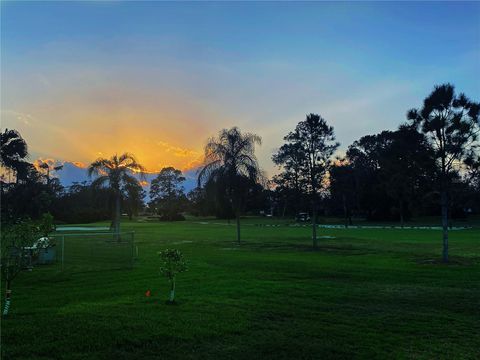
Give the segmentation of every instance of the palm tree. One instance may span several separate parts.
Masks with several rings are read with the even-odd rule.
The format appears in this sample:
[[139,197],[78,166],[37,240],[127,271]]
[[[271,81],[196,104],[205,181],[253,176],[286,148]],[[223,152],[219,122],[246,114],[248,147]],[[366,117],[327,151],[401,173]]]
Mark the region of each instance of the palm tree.
[[0,164],[6,168],[13,171],[17,172],[18,168],[22,166],[25,161],[24,160],[28,155],[28,149],[26,141],[23,139],[18,131],[5,129],[4,133],[0,133]]
[[116,154],[109,159],[103,158],[99,158],[92,163],[88,169],[88,174],[91,178],[93,174],[97,176],[95,180],[91,183],[93,187],[106,186],[108,185],[113,192],[115,197],[115,212],[113,222],[114,231],[118,234],[120,231],[120,209],[122,190],[127,186],[133,184],[138,184],[138,180],[131,175],[136,172],[140,174],[141,178],[144,178],[144,167],[140,165],[132,154],[125,153],[119,156]]
[[259,168],[257,160],[254,153],[256,144],[261,145],[261,139],[258,135],[250,133],[243,133],[236,127],[229,129],[224,129],[219,132],[218,138],[210,138],[205,148],[204,165],[198,175],[198,183],[199,187],[210,181],[217,182],[221,180],[225,181],[227,185],[227,195],[235,212],[237,228],[237,240],[240,244],[240,214],[242,197],[246,182],[258,182],[261,176],[261,172]]

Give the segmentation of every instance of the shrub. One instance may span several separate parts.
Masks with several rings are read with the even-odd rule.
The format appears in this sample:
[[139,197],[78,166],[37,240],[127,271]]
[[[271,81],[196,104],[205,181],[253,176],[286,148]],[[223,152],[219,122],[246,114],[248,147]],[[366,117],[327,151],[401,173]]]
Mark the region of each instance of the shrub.
[[184,216],[181,214],[172,214],[170,215],[164,215],[160,216],[159,220],[162,221],[184,221],[186,220]]

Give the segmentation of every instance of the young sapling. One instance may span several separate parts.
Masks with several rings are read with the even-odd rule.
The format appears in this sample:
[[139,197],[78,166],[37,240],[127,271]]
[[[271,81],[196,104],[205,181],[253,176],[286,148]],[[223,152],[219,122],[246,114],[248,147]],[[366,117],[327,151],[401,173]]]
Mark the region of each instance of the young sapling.
[[182,272],[187,271],[187,265],[183,255],[179,250],[175,249],[167,249],[158,253],[161,259],[162,265],[161,263],[160,272],[170,281],[170,295],[168,303],[174,303],[175,293],[176,275]]

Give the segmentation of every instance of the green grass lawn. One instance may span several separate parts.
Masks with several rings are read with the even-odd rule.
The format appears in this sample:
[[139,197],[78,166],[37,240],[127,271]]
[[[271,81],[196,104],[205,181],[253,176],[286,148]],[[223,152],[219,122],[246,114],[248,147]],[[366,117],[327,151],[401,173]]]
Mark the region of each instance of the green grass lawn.
[[[310,228],[255,226],[256,219],[248,219],[242,229],[243,245],[234,244],[235,228],[224,221],[209,219],[172,223],[148,222],[125,222],[122,229],[135,231],[139,254],[134,269],[77,272],[68,270],[60,272],[58,266],[43,266],[21,274],[14,283],[11,315],[2,321],[2,359],[319,359],[338,358],[391,359],[480,359],[480,228],[450,232],[451,265],[437,263],[441,253],[441,232],[431,230],[357,229],[319,229],[319,235],[336,237],[320,240],[320,250],[311,251]],[[168,247],[178,248],[184,252],[189,263],[189,271],[179,276],[177,286],[177,305],[166,305],[168,282],[159,275],[157,251]],[[147,289],[152,289],[152,297],[144,297]]]

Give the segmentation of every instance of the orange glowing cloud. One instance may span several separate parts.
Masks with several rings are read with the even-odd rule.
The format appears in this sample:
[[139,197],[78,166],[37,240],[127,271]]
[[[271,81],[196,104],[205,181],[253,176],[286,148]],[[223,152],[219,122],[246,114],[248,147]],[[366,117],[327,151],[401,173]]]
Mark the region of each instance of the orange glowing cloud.
[[172,145],[168,143],[163,141],[158,141],[158,145],[164,148],[165,152],[166,152],[173,155],[177,157],[196,157],[200,155],[200,152],[185,148],[183,148],[176,146],[172,146]]
[[[80,168],[85,168],[96,159],[100,157],[108,158],[113,155],[128,152],[134,154],[139,162],[147,169],[147,173],[159,172],[163,167],[172,166],[184,171],[201,164],[203,141],[208,135],[193,136],[187,132],[183,135],[172,132],[157,130],[164,122],[151,123],[151,127],[144,125],[151,122],[146,114],[143,120],[133,121],[127,116],[125,120],[119,121],[106,117],[102,120],[90,114],[84,114],[80,110],[80,114],[70,114],[71,121],[63,127],[52,122],[48,123],[32,122],[27,126],[16,122],[13,127],[17,128],[25,139],[34,154],[36,151],[53,156],[40,158],[35,161],[36,167],[45,162],[52,166],[58,162],[53,157],[67,161]],[[158,140],[157,133],[161,133],[167,140]],[[40,114],[40,119],[48,116]]]
[[44,169],[40,166],[44,165],[48,165],[48,167],[51,171],[55,166],[61,165],[61,162],[59,165],[59,162],[51,158],[42,159],[44,158],[39,158],[33,161],[33,165],[37,171],[41,171]]
[[78,161],[72,161],[71,163],[77,167],[80,168],[87,168],[87,165],[85,163]]

